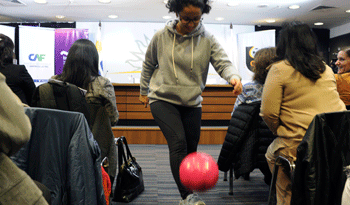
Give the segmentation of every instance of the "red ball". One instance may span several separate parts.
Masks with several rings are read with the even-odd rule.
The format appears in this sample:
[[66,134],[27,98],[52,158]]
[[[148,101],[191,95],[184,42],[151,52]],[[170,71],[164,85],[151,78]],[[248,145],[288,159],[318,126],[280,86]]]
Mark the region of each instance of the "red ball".
[[216,162],[212,156],[208,154],[200,152],[194,152],[186,156],[181,163],[179,172],[181,181],[184,186],[188,189],[194,191],[205,191],[210,189],[214,187],[218,181],[219,173],[218,166]]

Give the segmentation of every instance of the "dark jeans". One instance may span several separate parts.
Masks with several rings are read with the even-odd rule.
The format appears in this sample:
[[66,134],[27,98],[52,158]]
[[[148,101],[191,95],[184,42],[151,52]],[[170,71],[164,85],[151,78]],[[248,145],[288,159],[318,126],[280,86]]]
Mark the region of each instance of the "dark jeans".
[[169,103],[162,101],[156,101],[150,105],[151,111],[153,116],[155,120],[159,126],[168,143],[170,159],[171,170],[174,178],[177,185],[182,198],[184,199],[193,192],[188,190],[181,184],[179,174],[179,168],[182,161],[184,157],[188,155],[189,153],[196,152],[200,136],[201,120],[202,111],[201,106],[197,108],[180,106]]

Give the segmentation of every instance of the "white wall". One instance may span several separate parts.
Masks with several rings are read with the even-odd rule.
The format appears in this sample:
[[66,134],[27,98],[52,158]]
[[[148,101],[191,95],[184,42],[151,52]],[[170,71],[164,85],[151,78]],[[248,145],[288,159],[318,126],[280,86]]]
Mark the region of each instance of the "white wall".
[[13,42],[14,44],[15,42],[15,27],[8,26],[2,25],[0,25],[0,33],[1,33],[9,37]]
[[330,38],[332,38],[346,34],[350,33],[350,23],[346,24],[330,29]]

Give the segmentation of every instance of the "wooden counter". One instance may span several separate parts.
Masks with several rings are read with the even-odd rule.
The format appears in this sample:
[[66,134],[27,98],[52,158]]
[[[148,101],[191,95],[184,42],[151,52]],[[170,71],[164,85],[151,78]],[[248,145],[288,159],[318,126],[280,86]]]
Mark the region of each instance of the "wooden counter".
[[[229,121],[231,118],[231,114],[236,98],[232,93],[233,87],[229,85],[207,85],[202,94],[203,98],[202,107],[202,121],[208,121],[209,123],[213,121]],[[129,121],[148,121],[153,119],[149,106],[146,109],[139,100],[140,86],[139,84],[118,84],[114,83],[117,105],[120,116],[120,120]],[[137,123],[131,126],[119,126],[113,127],[113,131],[116,137],[124,135],[124,136],[128,137],[128,143],[133,144],[166,144],[164,137],[158,127],[139,126]],[[222,144],[226,135],[227,127],[225,126],[207,126],[202,127],[200,144]]]
[[[202,109],[202,120],[230,120],[234,104],[236,97],[234,97],[232,92],[233,88],[229,85],[207,85],[202,95],[203,96]],[[150,110],[149,105],[146,109],[139,100],[139,84],[114,84],[118,110],[120,115],[120,119],[135,120],[148,120],[153,119]]]

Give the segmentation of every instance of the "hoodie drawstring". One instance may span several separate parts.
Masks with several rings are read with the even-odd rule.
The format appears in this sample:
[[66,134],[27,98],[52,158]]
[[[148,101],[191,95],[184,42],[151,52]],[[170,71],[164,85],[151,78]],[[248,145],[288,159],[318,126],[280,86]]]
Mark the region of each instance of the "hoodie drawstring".
[[193,39],[193,35],[192,37],[192,53],[191,66],[191,71],[192,73],[193,65],[193,60],[194,62],[193,56],[194,44]]
[[[173,68],[175,76],[178,82],[178,77],[176,71],[174,56],[175,44],[176,38],[176,34],[174,34],[173,44],[172,55]],[[194,61],[194,44],[193,35],[191,39],[192,41],[192,49],[191,64],[191,72],[192,72]]]
[[173,46],[172,53],[173,67],[174,72],[177,82],[178,80],[178,79],[175,66],[174,56],[175,42],[176,38],[176,34],[174,34]]

